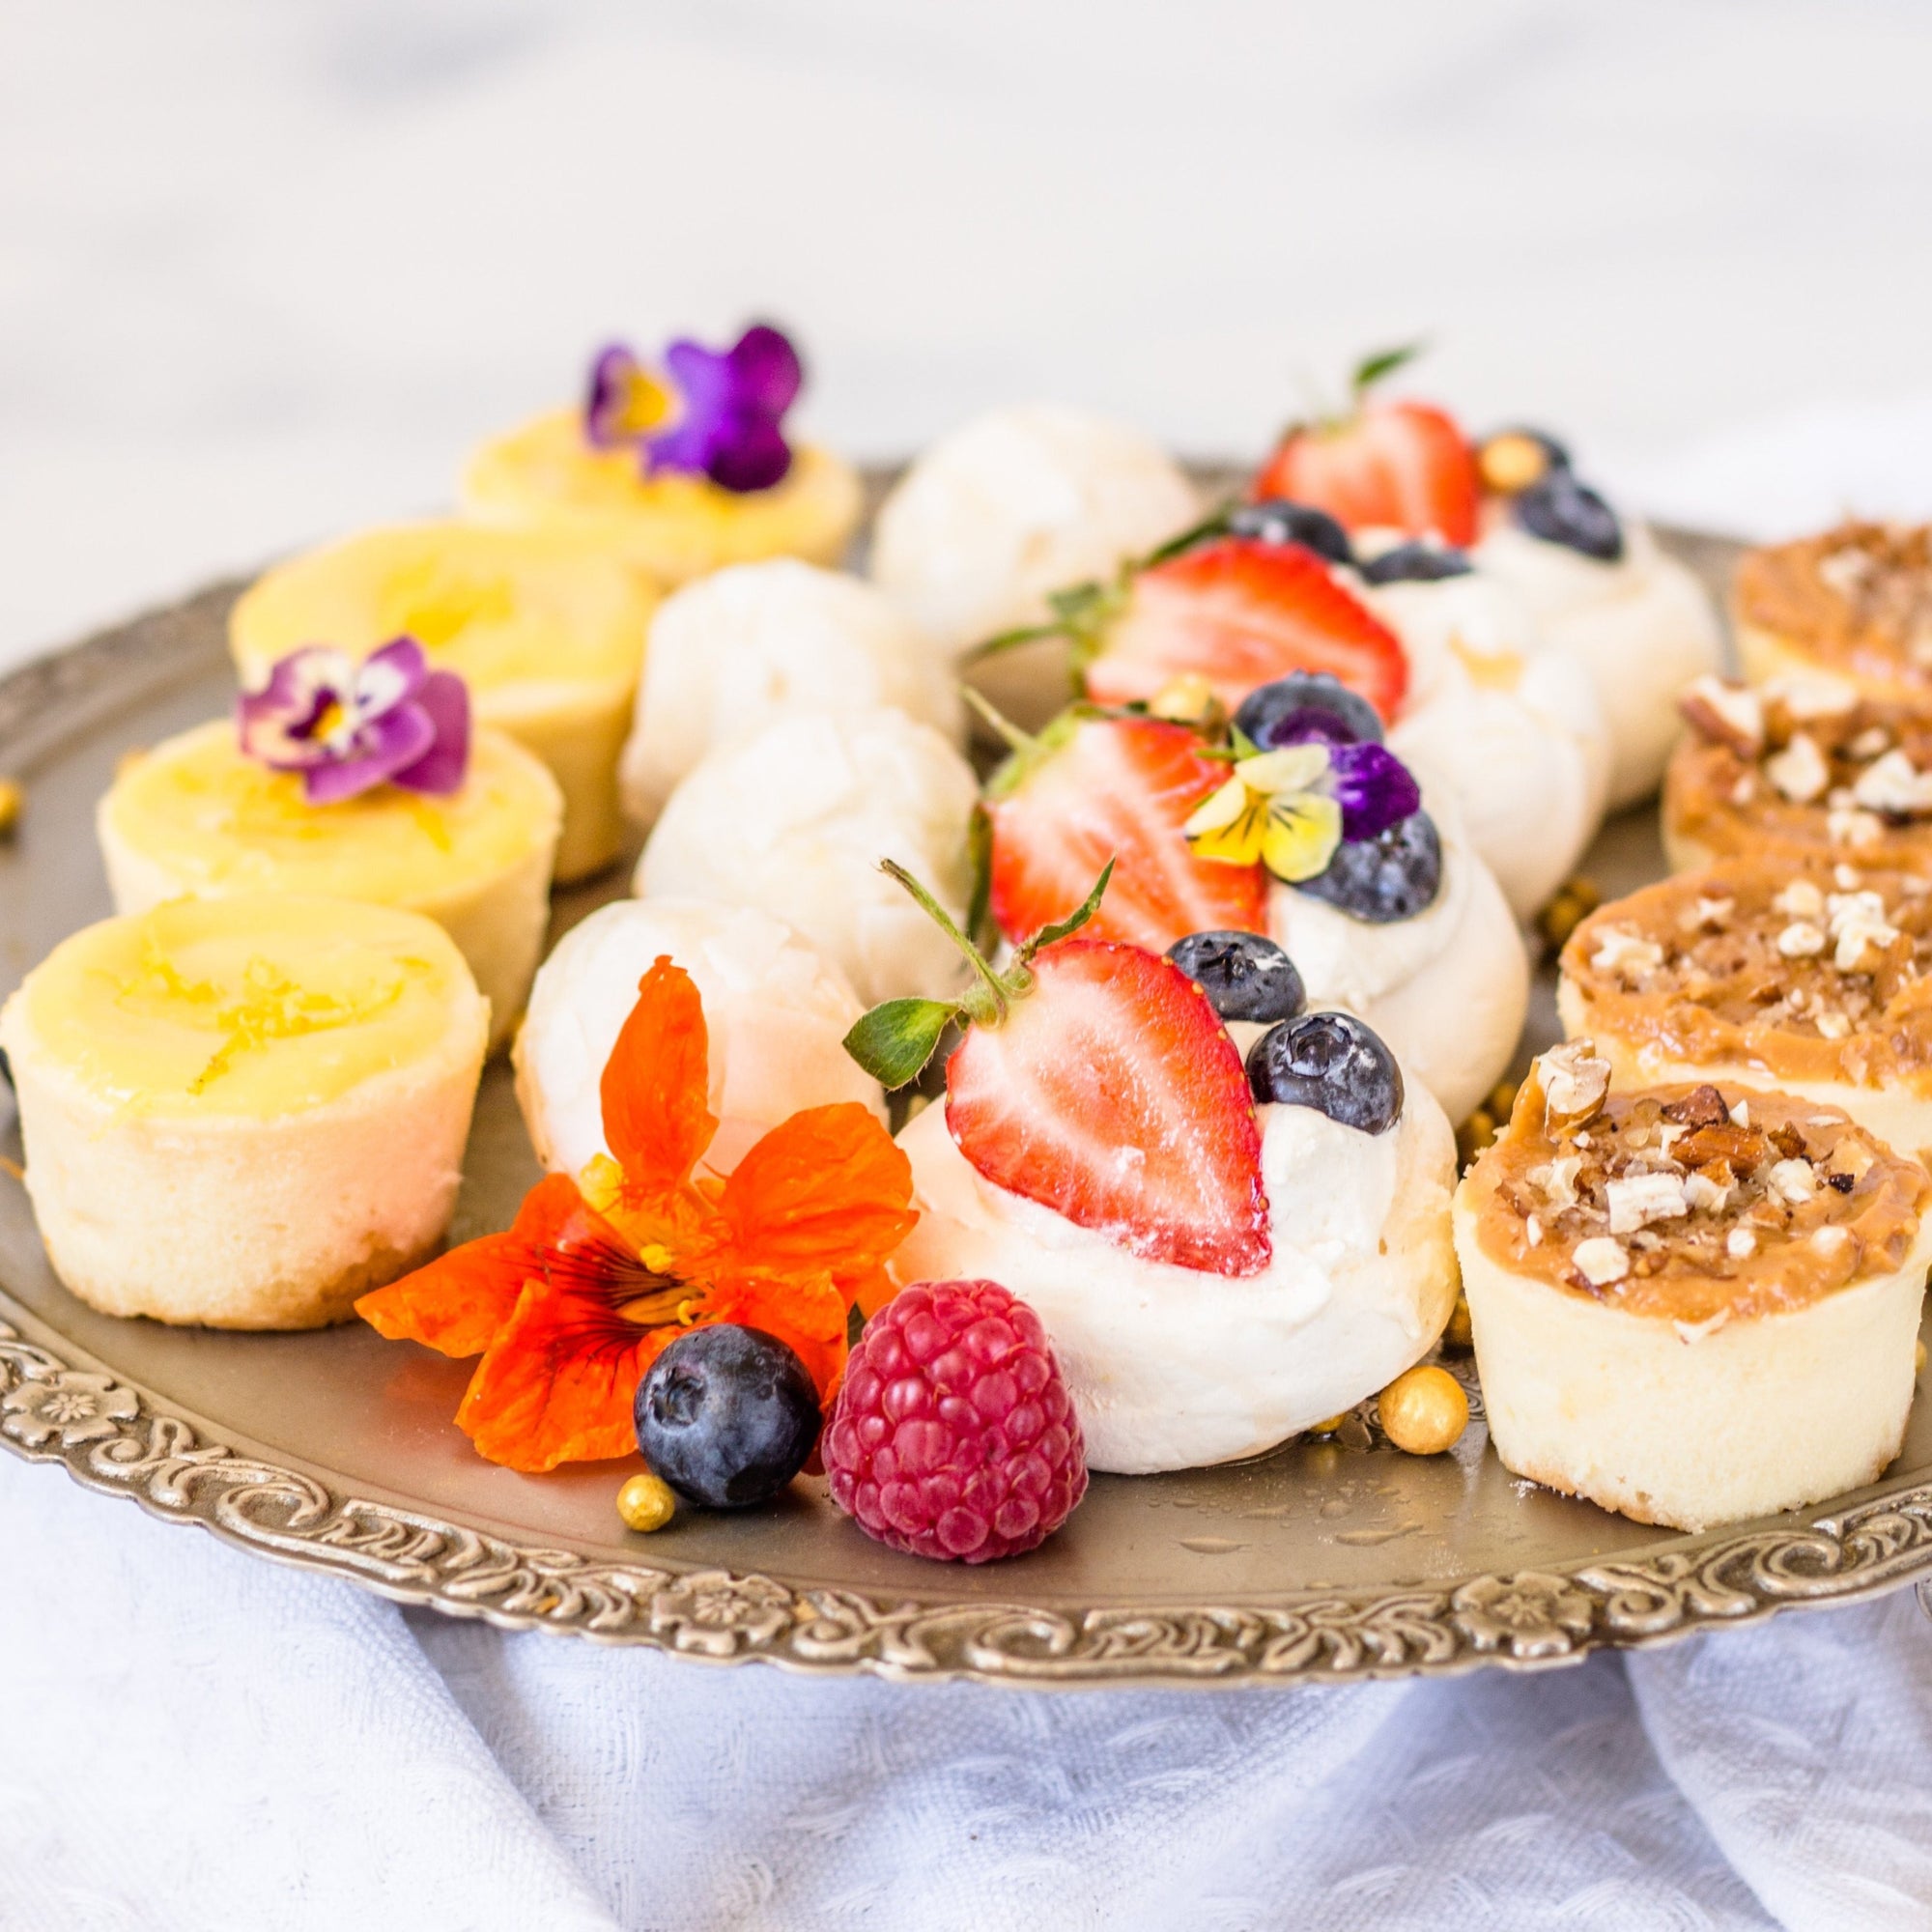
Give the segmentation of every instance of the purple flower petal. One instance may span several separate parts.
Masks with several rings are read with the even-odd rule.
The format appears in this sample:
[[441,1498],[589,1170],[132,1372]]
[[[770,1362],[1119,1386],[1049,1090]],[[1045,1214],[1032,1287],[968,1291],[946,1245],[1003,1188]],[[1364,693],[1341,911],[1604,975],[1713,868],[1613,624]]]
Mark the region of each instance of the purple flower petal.
[[742,494],[771,488],[783,479],[790,468],[792,455],[778,422],[763,418],[735,421],[729,435],[720,439],[706,471],[714,482],[726,490]]
[[320,805],[338,803],[376,787],[419,761],[434,744],[437,729],[428,712],[418,703],[408,701],[361,725],[350,750],[327,762],[312,766],[304,772],[304,797],[308,803]]
[[665,355],[667,370],[679,394],[679,413],[665,431],[644,440],[646,474],[668,469],[705,475],[721,487],[739,493],[770,488],[788,472],[792,456],[782,435],[781,415],[795,395],[802,373],[790,345],[778,331],[761,326],[747,331],[732,350],[720,354],[687,338],[671,343]]
[[346,704],[355,673],[346,656],[325,646],[305,646],[276,662],[266,684],[258,692],[240,694],[237,702],[238,733],[243,753],[275,770],[302,769],[327,759],[331,753],[316,734],[327,716]]
[[779,328],[758,323],[747,328],[728,355],[736,397],[745,407],[776,422],[794,404],[803,383],[803,367],[793,344]]
[[358,722],[379,717],[418,693],[430,673],[427,656],[417,639],[403,634],[372,652],[355,672],[353,698]]
[[392,782],[420,793],[445,796],[460,789],[466,774],[469,749],[470,710],[467,688],[460,676],[448,671],[431,671],[417,694],[412,707],[428,718],[434,735],[429,749],[412,763],[390,773]]
[[1328,790],[1343,809],[1343,838],[1350,842],[1371,838],[1415,812],[1421,805],[1419,788],[1409,771],[1385,746],[1378,744],[1345,744],[1331,748]]
[[628,346],[611,343],[594,359],[584,410],[585,436],[594,447],[618,448],[635,439],[623,432],[622,421],[632,381],[642,366]]

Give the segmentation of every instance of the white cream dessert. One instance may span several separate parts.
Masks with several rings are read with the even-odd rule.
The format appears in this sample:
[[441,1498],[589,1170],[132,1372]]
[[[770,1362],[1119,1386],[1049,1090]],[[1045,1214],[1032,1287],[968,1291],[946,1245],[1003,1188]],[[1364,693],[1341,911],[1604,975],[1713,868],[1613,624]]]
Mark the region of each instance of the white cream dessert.
[[1926,1174],[1840,1113],[1809,1099],[1710,1083],[1611,1094],[1609,1064],[1581,1039],[1543,1056],[1520,1090],[1508,1130],[1476,1163],[1456,1195],[1456,1235],[1492,1443],[1511,1471],[1644,1521],[1692,1530],[1801,1507],[1874,1481],[1899,1450],[1916,1384],[1915,1348],[1932,1242]]
[[[1363,599],[1400,638],[1408,659],[1409,684],[1388,741],[1397,754],[1440,773],[1461,803],[1465,833],[1520,920],[1533,916],[1571,873],[1601,824],[1609,778],[1609,732],[1592,680],[1575,660],[1545,647],[1520,597],[1482,570],[1465,567],[1454,573],[1358,585]],[[1356,542],[1366,559],[1392,549],[1370,533]],[[1460,564],[1458,553],[1434,554]]]
[[1655,791],[1679,730],[1675,696],[1690,679],[1720,668],[1722,646],[1716,611],[1693,572],[1662,551],[1647,526],[1620,517],[1621,540],[1615,558],[1598,557],[1536,534],[1513,522],[1506,507],[1492,504],[1472,556],[1480,567],[1518,592],[1548,647],[1581,664],[1597,689],[1613,751],[1607,804],[1614,811]]
[[1440,857],[1436,867],[1406,841],[1400,855],[1438,881],[1420,909],[1401,918],[1368,918],[1337,901],[1322,879],[1301,887],[1269,880],[1266,918],[1268,934],[1293,958],[1313,1006],[1340,1008],[1359,1015],[1382,1037],[1416,1082],[1429,1090],[1452,1121],[1466,1119],[1513,1059],[1527,1011],[1530,975],[1526,951],[1511,911],[1489,868],[1471,848],[1447,785],[1420,770],[1424,807]]
[[973,770],[944,735],[896,710],[874,709],[844,714],[807,712],[779,716],[754,735],[711,753],[676,788],[660,816],[636,871],[637,894],[758,907],[806,934],[840,966],[861,999],[868,1003],[918,990],[938,991],[958,983],[965,969],[949,941],[878,867],[890,857],[926,880],[953,919],[964,921],[973,892],[967,832],[979,792]]
[[358,662],[399,635],[412,637],[435,668],[459,673],[469,690],[477,721],[501,730],[545,762],[564,794],[564,821],[555,858],[555,876],[564,882],[593,873],[617,858],[625,836],[617,796],[617,758],[629,726],[656,593],[640,576],[607,552],[576,536],[540,529],[501,529],[445,520],[367,529],[270,569],[237,602],[229,619],[230,645],[243,686],[262,686],[277,662],[305,645],[326,641]]
[[1378,1134],[1361,1131],[1306,1105],[1265,1104],[1258,1108],[1272,1252],[1264,1269],[1239,1277],[1143,1258],[1097,1231],[987,1180],[955,1146],[942,1103],[927,1106],[898,1136],[914,1169],[919,1222],[891,1264],[899,1281],[983,1277],[999,1281],[1034,1308],[1047,1328],[1080,1417],[1090,1468],[1129,1474],[1210,1464],[1259,1453],[1373,1395],[1433,1347],[1456,1303],[1457,1282],[1446,1210],[1455,1180],[1455,1147],[1447,1119],[1418,1081],[1406,1082],[1400,1120]]
[[841,970],[811,942],[758,908],[672,898],[620,900],[598,909],[566,934],[538,972],[515,1050],[518,1097],[539,1159],[550,1169],[578,1174],[605,1146],[601,1094],[603,1071],[624,1022],[636,1005],[640,978],[663,956],[689,973],[701,997],[709,1042],[710,1108],[721,1123],[704,1155],[707,1169],[726,1174],[763,1134],[805,1108],[855,1100],[886,1120],[883,1090],[847,1056],[841,1041],[864,1009]]
[[[1177,535],[1200,515],[1200,495],[1161,448],[1133,429],[1067,409],[1039,405],[993,411],[948,433],[923,451],[882,504],[874,528],[869,568],[873,580],[955,657],[999,633],[1046,620],[1048,594],[1083,581],[1111,578],[1122,562]],[[1072,668],[1065,639],[1045,639],[964,669],[1001,711],[1027,729],[1037,728],[1064,706],[1072,692]]]
[[454,1205],[490,1014],[461,955],[436,923],[411,913],[336,899],[282,895],[178,902],[95,924],[69,939],[28,976],[0,1014],[27,1150],[26,1183],[54,1271],[72,1292],[104,1313],[236,1328],[308,1328],[346,1319],[356,1296],[418,1265],[440,1242]]
[[97,826],[116,911],[135,914],[172,899],[279,892],[357,899],[422,913],[440,924],[460,948],[493,1010],[493,1046],[507,1044],[535,971],[548,919],[548,889],[563,809],[559,788],[541,761],[497,731],[475,731],[461,787],[447,796],[430,796],[385,785],[327,806],[308,804],[296,774],[270,769],[242,753],[233,723],[222,719],[166,740],[125,768],[98,807]]
[[731,566],[682,587],[661,607],[650,626],[649,648],[620,769],[624,802],[632,817],[648,828],[674,788],[708,753],[752,734],[781,713],[896,707],[957,744],[963,736],[963,714],[950,653],[935,644],[898,606],[862,579],[786,558]]

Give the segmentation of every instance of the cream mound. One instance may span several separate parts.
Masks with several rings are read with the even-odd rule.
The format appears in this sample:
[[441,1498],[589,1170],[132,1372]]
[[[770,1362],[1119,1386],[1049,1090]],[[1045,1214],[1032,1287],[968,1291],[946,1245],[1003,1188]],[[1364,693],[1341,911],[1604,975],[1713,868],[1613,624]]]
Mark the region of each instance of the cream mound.
[[864,491],[856,469],[821,446],[794,445],[791,468],[781,482],[765,490],[735,494],[700,476],[672,472],[644,477],[634,451],[594,449],[586,440],[580,412],[567,409],[548,412],[481,445],[459,479],[464,514],[494,526],[535,526],[571,533],[607,549],[662,584],[674,585],[725,565],[776,555],[793,555],[831,565],[841,558],[861,520]]
[[108,1314],[237,1328],[308,1328],[346,1319],[355,1297],[428,1259],[448,1226],[488,1032],[489,1009],[457,950],[436,924],[415,915],[341,900],[280,895],[181,902],[88,927],[57,948],[0,1010],[0,1033],[16,1088],[27,1158],[26,1184],[54,1270],[73,1293]]
[[1366,922],[1290,885],[1269,884],[1268,933],[1293,958],[1303,980],[1311,1009],[1339,1008],[1357,1014],[1384,1038],[1413,1081],[1428,1089],[1452,1121],[1463,1121],[1490,1091],[1513,1060],[1528,1009],[1530,968],[1520,930],[1498,886],[1463,833],[1460,815],[1440,780],[1418,771],[1426,809],[1436,823],[1442,849],[1441,882],[1435,901],[1412,919],[1385,923]]
[[230,646],[244,685],[259,687],[277,660],[308,643],[326,642],[358,659],[402,634],[417,639],[435,665],[464,678],[478,721],[500,729],[545,762],[565,795],[564,826],[554,866],[559,880],[585,876],[615,860],[624,839],[616,787],[617,758],[630,720],[655,592],[639,574],[603,550],[566,534],[443,520],[368,529],[296,557],[268,571],[237,603],[230,616]]
[[1338,1124],[1313,1109],[1272,1105],[1260,1108],[1273,1255],[1264,1271],[1238,1278],[1142,1260],[1100,1235],[982,1179],[952,1141],[941,1101],[928,1106],[898,1136],[913,1167],[920,1220],[891,1264],[898,1281],[982,1277],[997,1281],[1033,1307],[1046,1327],[1080,1418],[1090,1468],[1126,1474],[1214,1464],[1261,1452],[1377,1392],[1433,1347],[1453,1309],[1458,1288],[1447,1209],[1456,1176],[1453,1135],[1439,1108],[1412,1083],[1401,1121],[1379,1137]]
[[899,709],[957,743],[963,735],[963,714],[951,660],[895,603],[863,580],[788,558],[729,567],[684,587],[663,604],[650,627],[648,653],[620,769],[625,807],[640,824],[652,824],[675,786],[710,752],[750,735],[778,715],[803,710]]
[[1662,553],[1645,525],[1623,517],[1625,551],[1621,560],[1606,563],[1532,535],[1508,522],[1503,512],[1471,553],[1475,562],[1520,593],[1548,647],[1580,662],[1593,679],[1607,724],[1613,753],[1607,805],[1614,811],[1655,791],[1681,725],[1674,704],[1678,692],[1695,676],[1720,668],[1721,636],[1711,600],[1692,572]]
[[1400,756],[1418,759],[1441,775],[1460,800],[1466,836],[1520,920],[1534,915],[1570,875],[1601,824],[1609,776],[1609,733],[1594,684],[1580,664],[1544,646],[1520,597],[1505,584],[1475,572],[1437,581],[1362,586],[1361,595],[1401,639],[1411,668],[1408,695],[1388,741]]
[[[1037,405],[989,412],[941,437],[917,459],[881,506],[873,532],[869,574],[943,646],[956,654],[997,634],[1048,619],[1048,593],[1112,574],[1123,563],[1186,528],[1200,514],[1200,495],[1166,452],[1134,429],[1065,408]],[[1064,707],[1071,692],[1071,664],[1064,640],[1044,640],[968,668],[970,680],[1014,722],[1036,729]]]
[[623,1023],[636,1005],[639,980],[664,955],[689,974],[700,994],[708,1037],[709,1104],[721,1126],[705,1156],[707,1167],[728,1173],[762,1134],[803,1109],[855,1100],[885,1122],[884,1093],[842,1049],[843,1037],[865,1011],[842,972],[817,947],[770,915],[753,908],[665,898],[616,901],[593,913],[564,936],[538,973],[515,1051],[518,1095],[538,1157],[549,1168],[575,1174],[605,1148],[599,1083]]
[[1932,1246],[1932,1220],[1921,1225],[1904,1266],[1836,1291],[1806,1307],[1698,1326],[1622,1310],[1509,1270],[1489,1256],[1476,1237],[1465,1183],[1456,1202],[1456,1235],[1492,1438],[1505,1466],[1520,1475],[1643,1521],[1693,1530],[1803,1507],[1874,1482],[1900,1448],[1916,1386],[1915,1349]]
[[503,734],[484,727],[472,733],[469,772],[460,790],[446,797],[423,797],[386,784],[337,805],[309,807],[295,775],[270,771],[241,753],[232,722],[214,721],[162,742],[125,770],[98,805],[97,828],[116,911],[134,914],[175,898],[279,892],[328,895],[407,909],[434,919],[457,944],[493,1009],[493,1047],[507,1044],[537,967],[548,920],[550,880],[562,816],[562,794],[544,764]]
[[672,793],[646,845],[634,878],[637,894],[757,907],[801,931],[837,962],[866,1004],[904,995],[941,996],[961,984],[969,970],[950,941],[878,864],[888,856],[917,874],[955,920],[965,920],[973,890],[967,830],[979,797],[974,771],[944,735],[897,711],[876,709],[846,714],[810,712],[781,715],[753,736],[710,753]]

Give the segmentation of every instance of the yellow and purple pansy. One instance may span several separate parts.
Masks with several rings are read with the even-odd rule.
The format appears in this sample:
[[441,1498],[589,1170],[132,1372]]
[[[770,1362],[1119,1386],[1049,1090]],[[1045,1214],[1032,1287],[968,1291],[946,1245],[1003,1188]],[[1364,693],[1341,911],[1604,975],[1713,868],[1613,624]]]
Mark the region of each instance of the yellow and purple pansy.
[[583,414],[586,439],[597,449],[636,448],[644,475],[672,471],[701,475],[727,491],[744,494],[773,487],[787,474],[792,461],[781,421],[803,384],[803,367],[793,345],[781,329],[760,324],[750,327],[730,348],[716,352],[685,337],[670,342],[656,366],[642,360],[625,344],[611,344],[595,357]]
[[339,803],[386,782],[421,793],[445,796],[461,787],[468,764],[470,704],[464,681],[452,671],[431,669],[421,644],[406,635],[388,641],[358,664],[344,652],[323,644],[305,646],[277,661],[263,688],[238,696],[237,719],[242,751],[273,770],[301,774],[305,801],[318,805]]

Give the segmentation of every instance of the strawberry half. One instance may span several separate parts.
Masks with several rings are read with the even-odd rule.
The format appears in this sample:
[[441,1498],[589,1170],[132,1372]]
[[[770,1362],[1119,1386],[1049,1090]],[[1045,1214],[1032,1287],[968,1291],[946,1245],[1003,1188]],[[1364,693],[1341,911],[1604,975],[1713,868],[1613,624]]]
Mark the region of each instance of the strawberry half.
[[1124,589],[1124,601],[1103,624],[1084,672],[1088,695],[1098,703],[1117,705],[1151,698],[1177,675],[1199,673],[1230,712],[1253,690],[1292,671],[1326,671],[1373,704],[1383,719],[1392,722],[1407,690],[1407,661],[1396,635],[1334,578],[1328,563],[1301,545],[1228,535],[1208,541],[1137,572]]
[[1068,937],[1094,917],[1109,883],[1109,866],[1078,910],[1022,944],[1009,970],[997,974],[912,876],[889,860],[882,864],[948,932],[975,967],[976,982],[959,1000],[895,999],[864,1015],[844,1039],[854,1060],[891,1089],[916,1078],[951,1024],[967,1028],[947,1067],[947,1123],[963,1155],[988,1181],[1053,1210],[1142,1259],[1226,1275],[1252,1275],[1267,1265],[1271,1253],[1260,1127],[1240,1054],[1202,988],[1175,964],[1132,946]]
[[1265,883],[1261,868],[1211,863],[1194,855],[1180,830],[1192,810],[1226,780],[1228,766],[1205,755],[1201,736],[1189,725],[1156,720],[1068,713],[1012,756],[992,779],[985,807],[991,829],[990,911],[1001,931],[1014,943],[1031,936],[1074,904],[1105,864],[1115,862],[1110,889],[1086,929],[1088,936],[1163,952],[1187,933],[1220,929],[1264,930]]

